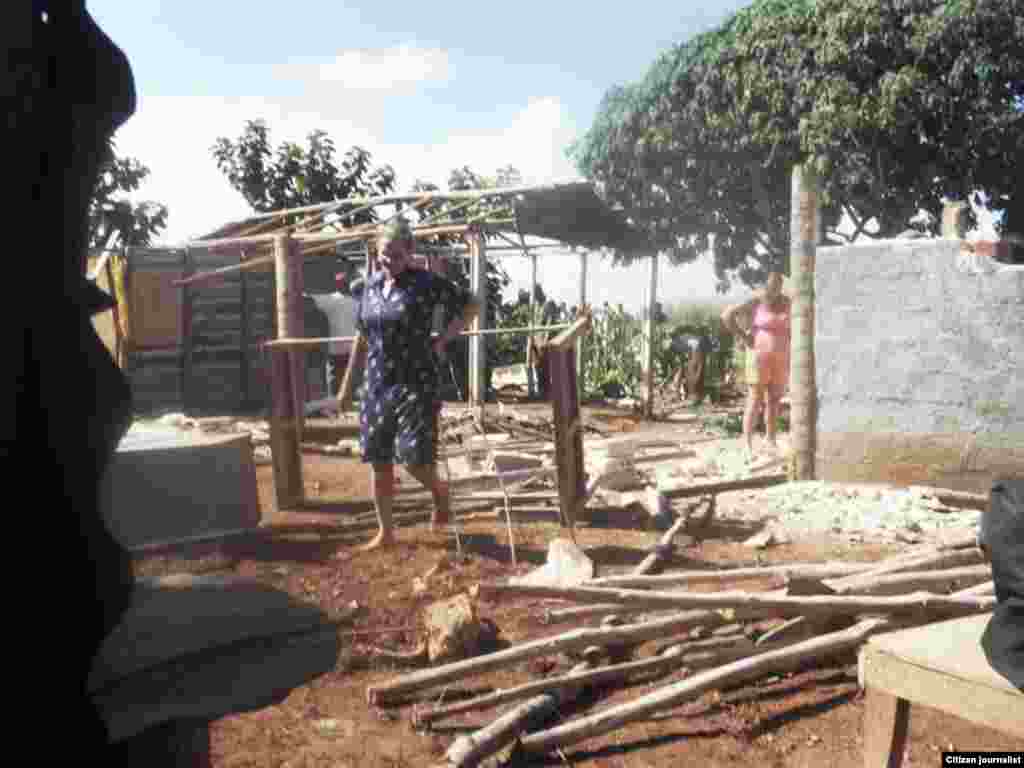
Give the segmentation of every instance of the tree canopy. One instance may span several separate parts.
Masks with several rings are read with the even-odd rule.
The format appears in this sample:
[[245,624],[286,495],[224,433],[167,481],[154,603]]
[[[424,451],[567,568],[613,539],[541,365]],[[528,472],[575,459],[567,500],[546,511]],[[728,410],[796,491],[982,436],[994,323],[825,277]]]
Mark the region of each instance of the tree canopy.
[[1024,0],[758,0],[717,27],[661,54],[641,82],[608,90],[590,131],[569,150],[581,173],[600,183],[609,202],[620,205],[676,263],[691,261],[713,246],[716,272],[723,290],[734,275],[749,285],[762,281],[767,271],[788,266],[790,171],[794,164],[812,157],[822,180],[824,230],[833,237],[841,216],[847,214],[857,234],[891,236],[908,228],[919,210],[930,214],[920,227],[933,232],[938,230],[943,197],[974,201],[993,210],[1007,210],[1003,231],[1024,233],[1024,193],[1016,173],[1024,158]]
[[[271,149],[268,128],[263,120],[250,120],[245,123],[242,134],[234,141],[224,137],[218,138],[211,151],[218,167],[230,183],[258,213],[330,202],[355,197],[386,195],[394,190],[395,174],[390,165],[372,168],[370,153],[355,145],[337,162],[335,143],[323,130],[316,130],[308,135],[306,148],[292,142],[282,142],[274,153]],[[374,220],[372,209],[353,218],[353,223],[367,223]]]
[[150,201],[134,203],[126,196],[137,191],[141,184],[150,175],[150,170],[137,159],[117,156],[113,141],[108,141],[107,155],[99,169],[90,204],[88,217],[89,229],[88,246],[90,250],[112,249],[124,246],[147,246],[155,236],[167,226],[168,209],[165,205]]

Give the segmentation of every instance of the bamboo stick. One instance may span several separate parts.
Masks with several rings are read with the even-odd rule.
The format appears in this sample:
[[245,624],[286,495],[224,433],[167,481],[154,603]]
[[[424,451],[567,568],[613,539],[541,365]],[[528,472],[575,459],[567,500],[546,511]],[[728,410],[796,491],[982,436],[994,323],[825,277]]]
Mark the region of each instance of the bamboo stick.
[[[818,661],[855,649],[872,635],[898,628],[899,624],[891,618],[867,618],[851,627],[717,667],[638,699],[527,737],[519,743],[525,752],[544,752],[609,732],[660,710],[672,707],[698,697],[708,690],[718,689],[751,681],[766,675],[791,671],[811,661]],[[966,597],[975,592],[976,588],[955,592],[953,597]]]
[[751,681],[767,675],[791,671],[809,662],[817,661],[854,650],[870,636],[893,628],[896,622],[883,618],[868,618],[852,627],[788,646],[731,662],[662,688],[637,700],[608,708],[590,716],[579,718],[554,728],[527,736],[520,741],[521,748],[528,753],[544,752],[610,732],[626,724],[694,699],[706,692]]
[[631,588],[656,588],[670,586],[686,586],[696,584],[716,583],[777,577],[785,577],[811,579],[819,579],[863,573],[869,570],[878,563],[809,563],[796,563],[783,565],[741,568],[729,568],[718,570],[700,570],[675,572],[652,576],[622,575],[591,579],[585,586]]
[[635,607],[690,609],[746,609],[784,616],[806,615],[829,616],[868,614],[933,614],[960,616],[990,609],[994,604],[994,599],[987,597],[962,598],[936,595],[921,592],[908,595],[881,597],[839,596],[798,596],[772,595],[744,592],[692,593],[688,594],[576,586],[569,588],[512,584],[479,584],[476,589],[481,599],[497,600],[503,597],[526,597],[599,603],[620,603]]
[[864,580],[857,586],[846,587],[841,594],[874,595],[878,596],[903,594],[920,590],[932,592],[946,592],[951,586],[976,585],[991,578],[991,565],[982,563],[976,565],[928,571],[912,571],[880,575],[871,580],[867,578],[870,574],[863,574]]
[[742,490],[762,488],[789,482],[786,474],[776,474],[729,481],[699,484],[663,491],[664,495],[669,498],[676,498],[714,494]]
[[641,642],[688,630],[698,626],[717,626],[734,621],[714,611],[686,611],[646,623],[613,627],[591,628],[578,628],[565,633],[532,641],[474,658],[458,661],[421,671],[367,688],[367,698],[370,705],[379,705],[405,695],[456,680],[486,673],[496,669],[530,659],[594,645]]
[[[432,191],[370,197],[356,197],[292,208],[278,209],[263,213],[257,213],[240,220],[228,223],[239,225],[253,223],[263,220],[301,213],[311,213],[352,204],[370,206],[419,201],[431,202],[453,200],[480,199],[491,197],[508,197],[524,194],[554,190],[570,185],[564,184],[552,183],[540,185],[526,185],[514,187],[499,187],[477,190]],[[578,184],[586,182],[574,182]]]
[[673,540],[686,524],[688,519],[684,516],[680,516],[672,526],[663,535],[655,546],[654,550],[643,559],[633,570],[634,577],[644,576],[659,568],[663,562],[669,558],[673,550]]
[[[338,336],[340,337],[292,338],[283,338],[266,341],[263,346],[270,347],[312,347],[333,342],[354,342],[359,336]],[[530,333],[542,330],[552,330],[569,327],[566,325],[553,325],[548,326],[517,328],[485,329],[478,331],[464,331],[457,335],[468,337],[484,335],[496,335],[507,334]]]
[[915,571],[938,570],[980,564],[986,562],[987,558],[980,548],[974,547],[968,549],[938,550],[919,554],[915,553],[883,561],[875,568],[860,574],[823,581],[824,585],[837,595],[852,594],[865,587],[875,584],[880,577],[904,572]]
[[588,311],[574,321],[568,328],[554,338],[549,341],[546,346],[550,348],[563,348],[573,343],[578,336],[589,331],[592,325],[592,316]]
[[337,394],[337,399],[340,411],[345,413],[351,405],[353,393],[354,379],[357,368],[365,369],[368,347],[366,338],[361,334],[355,338],[349,357],[345,372]]

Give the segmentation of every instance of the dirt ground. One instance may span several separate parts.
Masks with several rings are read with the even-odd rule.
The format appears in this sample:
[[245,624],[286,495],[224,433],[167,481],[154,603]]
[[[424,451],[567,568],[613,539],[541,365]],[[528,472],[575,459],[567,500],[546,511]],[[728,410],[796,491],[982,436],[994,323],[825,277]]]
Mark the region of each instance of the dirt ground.
[[[465,561],[431,582],[428,594],[415,596],[411,584],[456,547],[447,536],[429,534],[424,524],[399,528],[399,546],[387,552],[359,553],[354,547],[373,532],[347,538],[306,534],[230,546],[197,558],[153,557],[136,562],[138,575],[208,571],[231,572],[259,580],[319,605],[329,614],[339,614],[353,599],[365,608],[349,629],[375,634],[342,637],[345,648],[335,670],[290,693],[280,705],[220,719],[211,726],[211,762],[216,768],[334,766],[407,766],[437,764],[453,738],[498,716],[501,708],[438,722],[431,733],[416,733],[410,725],[411,705],[381,711],[367,706],[366,689],[405,671],[384,662],[368,668],[353,662],[366,642],[397,650],[411,650],[417,645],[419,614],[429,602],[462,592],[480,581],[503,579],[543,564],[548,542],[561,533],[556,523],[520,522],[515,529],[519,566],[512,568],[504,526],[494,521],[473,521],[464,525]],[[852,654],[831,664],[728,691],[716,692],[531,764],[606,766],[734,765],[741,760],[756,766],[848,766],[861,764],[863,702],[857,685],[856,660]],[[309,503],[302,513],[273,516],[271,468],[257,468],[263,514],[276,522],[311,521],[333,525],[371,511],[367,469],[356,459],[305,455],[304,478]],[[758,552],[740,545],[753,529],[718,524],[678,551],[671,568],[830,560],[876,560],[896,551],[879,545],[852,545],[824,540],[794,542]],[[937,766],[942,750],[1024,749],[1024,742],[920,706],[912,710],[907,766]],[[594,524],[577,528],[577,540],[604,575],[624,571],[641,560],[660,534],[653,531]],[[498,624],[503,640],[512,643],[562,632],[571,627],[543,625],[539,600],[481,604],[481,613]],[[543,663],[538,660],[453,684],[446,694],[511,686],[571,666],[571,660],[560,658]],[[681,677],[678,672],[648,683],[594,693],[561,715],[566,718],[629,700]],[[395,512],[429,509],[426,495],[401,495]],[[423,699],[435,701],[441,691],[432,689]],[[728,508],[729,495],[721,496],[718,508]],[[640,428],[666,429],[665,423]]]

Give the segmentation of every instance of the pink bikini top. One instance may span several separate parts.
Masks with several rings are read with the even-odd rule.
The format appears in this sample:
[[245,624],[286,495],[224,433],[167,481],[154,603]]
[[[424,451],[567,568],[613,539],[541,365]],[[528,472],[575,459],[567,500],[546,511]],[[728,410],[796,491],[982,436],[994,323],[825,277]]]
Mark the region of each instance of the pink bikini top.
[[753,329],[755,344],[755,349],[766,351],[788,347],[790,328],[790,314],[788,306],[777,310],[764,302],[758,302],[753,317]]

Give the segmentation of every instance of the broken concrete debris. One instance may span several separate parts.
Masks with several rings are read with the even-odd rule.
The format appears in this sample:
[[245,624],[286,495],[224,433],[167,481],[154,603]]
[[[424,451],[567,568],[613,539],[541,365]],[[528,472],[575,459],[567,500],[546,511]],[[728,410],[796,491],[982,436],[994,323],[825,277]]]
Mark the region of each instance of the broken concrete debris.
[[521,577],[512,577],[510,581],[516,584],[542,586],[571,586],[585,582],[594,577],[594,563],[575,543],[567,539],[555,538],[549,544],[547,558],[545,565]]

